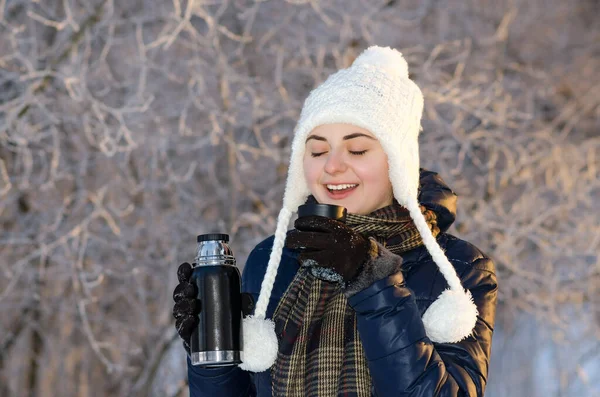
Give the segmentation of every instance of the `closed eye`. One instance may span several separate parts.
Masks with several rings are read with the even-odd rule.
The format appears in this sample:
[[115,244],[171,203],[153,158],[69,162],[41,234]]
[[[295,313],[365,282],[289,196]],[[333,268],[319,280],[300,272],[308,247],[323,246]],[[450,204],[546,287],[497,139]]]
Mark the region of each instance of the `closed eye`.
[[[364,155],[367,151],[368,150],[364,150],[360,151],[348,151],[353,155]],[[327,153],[327,151],[323,152],[313,152],[311,153],[311,157],[318,157],[322,155]]]

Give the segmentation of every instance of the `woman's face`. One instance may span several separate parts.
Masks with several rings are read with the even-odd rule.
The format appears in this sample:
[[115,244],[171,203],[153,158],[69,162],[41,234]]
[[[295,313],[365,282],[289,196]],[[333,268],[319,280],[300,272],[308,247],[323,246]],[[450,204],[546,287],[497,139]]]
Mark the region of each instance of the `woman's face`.
[[322,125],[312,130],[306,141],[306,149],[303,162],[306,181],[312,194],[319,203],[339,205],[346,207],[349,213],[366,215],[377,209],[390,205],[393,201],[392,187],[389,179],[388,164],[388,159],[380,143],[368,130],[348,124],[339,123]]

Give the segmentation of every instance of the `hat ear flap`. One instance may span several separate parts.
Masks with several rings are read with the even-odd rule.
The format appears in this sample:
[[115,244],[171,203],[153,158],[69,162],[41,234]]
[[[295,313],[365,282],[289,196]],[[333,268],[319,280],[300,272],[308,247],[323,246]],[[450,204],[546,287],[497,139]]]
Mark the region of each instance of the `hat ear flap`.
[[256,304],[254,314],[243,319],[243,346],[242,363],[238,366],[246,371],[261,372],[266,370],[274,364],[277,357],[278,345],[274,322],[270,319],[266,319],[266,313],[275,280],[280,262],[287,233],[287,229],[293,212],[284,207],[279,213],[274,242],[267,267],[261,287],[258,300]]
[[410,199],[408,207],[410,214],[422,238],[424,244],[442,274],[448,283],[450,288],[442,292],[426,311],[422,317],[427,335],[433,342],[442,343],[453,343],[461,341],[471,335],[476,324],[478,312],[470,291],[464,289],[454,268],[437,242],[427,224],[416,199]]
[[415,200],[418,194],[419,178],[419,154],[418,141],[415,139],[406,139],[402,144],[402,150],[396,150],[389,144],[382,145],[388,157],[389,167],[389,175],[393,190],[394,196],[398,203],[408,209],[411,200]]
[[265,317],[280,262],[287,234],[287,230],[294,211],[305,201],[310,192],[306,183],[303,170],[303,158],[305,151],[305,139],[309,132],[297,130],[292,143],[292,149],[290,162],[283,201],[283,207],[278,216],[274,240],[269,260],[253,315],[243,319],[243,348],[242,363],[238,366],[246,371],[259,372],[267,370],[275,363],[278,352],[278,341],[275,331],[275,325],[272,320]]

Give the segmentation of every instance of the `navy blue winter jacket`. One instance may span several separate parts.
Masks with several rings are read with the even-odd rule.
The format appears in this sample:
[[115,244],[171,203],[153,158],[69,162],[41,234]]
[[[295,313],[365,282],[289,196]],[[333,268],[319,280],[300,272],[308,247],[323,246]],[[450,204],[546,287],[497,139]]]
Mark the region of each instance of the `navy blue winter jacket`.
[[[404,282],[398,283],[393,275],[378,281],[349,299],[349,303],[356,312],[358,328],[370,371],[374,396],[483,396],[487,379],[497,296],[497,284],[493,262],[473,245],[444,232],[439,235],[437,240],[456,270],[464,287],[470,290],[479,312],[473,335],[458,343],[432,343],[426,335],[421,316],[430,305],[448,285],[424,246],[402,254]],[[269,371],[255,374],[233,367],[218,369],[202,369],[191,365],[188,358],[188,375],[191,397],[207,396],[264,397],[271,396],[271,380]],[[434,172],[421,173],[420,202],[438,213],[438,226],[445,231],[455,219],[456,197]],[[256,246],[248,258],[242,277],[242,290],[253,294],[257,299],[272,247],[273,236]],[[276,307],[299,267],[294,253],[284,248],[266,317],[271,318]]]

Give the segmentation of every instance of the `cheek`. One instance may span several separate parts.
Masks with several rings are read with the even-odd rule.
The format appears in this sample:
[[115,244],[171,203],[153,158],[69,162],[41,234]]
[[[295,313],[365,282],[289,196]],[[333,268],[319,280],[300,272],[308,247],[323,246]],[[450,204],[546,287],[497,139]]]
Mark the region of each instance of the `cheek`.
[[320,168],[318,162],[315,158],[305,156],[303,163],[304,174],[307,184],[310,186],[318,182],[319,174],[320,176]]
[[360,170],[357,170],[359,177],[366,186],[368,190],[374,199],[380,199],[383,197],[387,198],[388,197],[393,196],[391,184],[389,177],[389,168],[386,160],[384,159],[383,161],[373,162],[372,161],[365,165],[361,166]]
[[364,183],[368,183],[372,185],[384,185],[389,184],[389,170],[387,162],[384,158],[383,160],[371,161],[365,162],[358,167],[355,167],[355,169],[360,178]]

